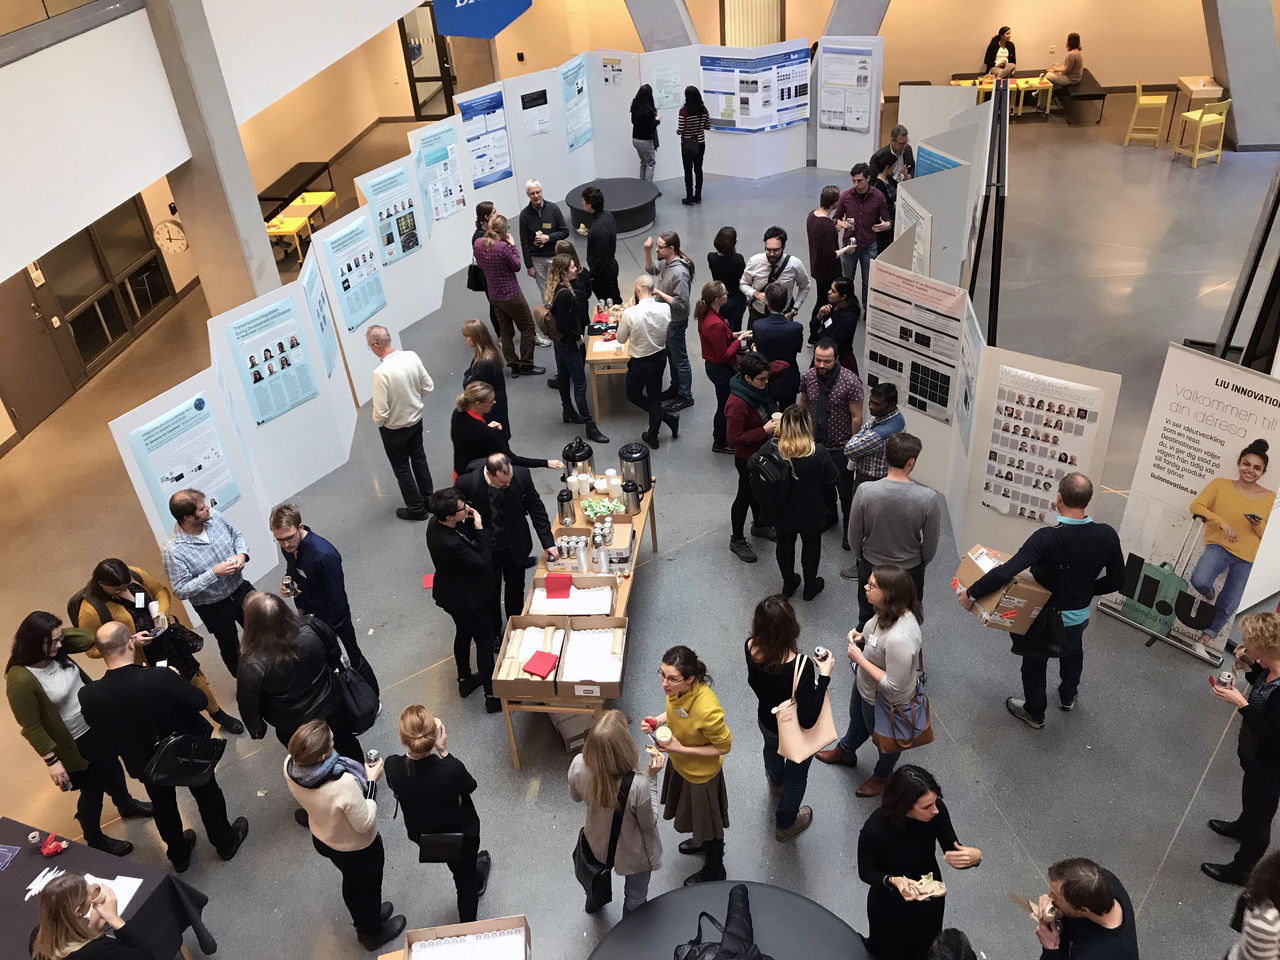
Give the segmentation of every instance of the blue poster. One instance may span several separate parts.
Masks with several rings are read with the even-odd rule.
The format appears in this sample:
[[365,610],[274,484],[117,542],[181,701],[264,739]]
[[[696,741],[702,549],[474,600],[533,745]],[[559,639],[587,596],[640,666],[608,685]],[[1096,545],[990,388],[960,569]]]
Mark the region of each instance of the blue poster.
[[402,161],[391,169],[380,173],[363,175],[355,180],[364,194],[377,231],[378,247],[382,265],[386,266],[421,248],[419,232],[421,209],[415,209],[417,191],[407,163]]
[[581,54],[560,67],[565,126],[568,149],[571,152],[591,141],[593,135],[589,93],[587,84],[585,60]]
[[168,501],[172,494],[182,489],[193,488],[203,491],[211,505],[224,511],[240,499],[241,492],[233,473],[212,410],[204,393],[199,393],[181,405],[129,433],[128,442],[161,518],[169,517]]
[[419,188],[422,209],[430,211],[430,218],[423,216],[423,224],[429,235],[432,222],[441,220],[465,209],[467,203],[457,142],[457,131],[452,124],[441,124],[419,131],[417,142],[412,151]]
[[491,39],[530,8],[533,0],[445,0],[434,5],[436,29],[442,37],[457,36]]
[[338,349],[336,331],[327,294],[322,282],[315,258],[309,256],[304,264],[299,278],[312,320],[316,329],[326,376],[331,377],[335,366]]
[[288,296],[228,324],[227,333],[242,386],[249,401],[252,420],[258,427],[319,395],[305,343],[307,339],[300,326],[293,297]]
[[473,190],[513,176],[511,155],[506,124],[502,90],[497,90],[472,99],[456,101],[472,167]]
[[915,170],[914,177],[917,179],[928,174],[958,167],[965,162],[950,155],[922,143],[915,149]]
[[386,306],[386,298],[380,277],[374,242],[370,234],[367,221],[362,218],[322,241],[334,288],[349,332],[355,330]]

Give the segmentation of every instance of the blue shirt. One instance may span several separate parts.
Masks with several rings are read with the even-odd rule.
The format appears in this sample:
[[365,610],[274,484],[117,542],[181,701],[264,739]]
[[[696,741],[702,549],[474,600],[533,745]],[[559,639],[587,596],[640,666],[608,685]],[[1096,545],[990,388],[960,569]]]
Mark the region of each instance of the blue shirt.
[[213,567],[232,556],[243,553],[248,558],[246,541],[220,511],[210,508],[210,516],[200,537],[186,534],[178,524],[162,548],[162,559],[165,572],[176,596],[197,606],[212,604],[229,596],[244,582],[242,574],[237,572],[221,577],[213,572]]
[[330,542],[303,525],[306,535],[301,538],[296,555],[285,554],[288,575],[292,578],[300,594],[293,599],[299,611],[317,616],[336,631],[350,620],[349,602],[345,593],[345,583],[340,553]]
[[[1087,622],[1091,612],[1091,606],[1080,609],[1060,611],[1064,626],[1074,626]],[[1072,525],[1080,525],[1092,523],[1091,517],[1086,517],[1081,519],[1065,517],[1060,515],[1056,518],[1060,524]]]

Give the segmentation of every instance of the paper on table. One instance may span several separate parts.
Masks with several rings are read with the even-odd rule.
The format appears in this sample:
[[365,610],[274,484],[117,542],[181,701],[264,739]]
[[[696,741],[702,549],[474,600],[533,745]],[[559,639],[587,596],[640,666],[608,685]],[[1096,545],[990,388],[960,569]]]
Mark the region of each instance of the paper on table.
[[110,880],[85,873],[86,884],[97,884],[108,887],[115,893],[117,902],[117,912],[122,916],[144,881],[140,878],[118,876]]
[[21,850],[21,847],[8,845],[0,845],[0,870],[5,869],[14,858]]
[[614,353],[618,352],[622,349],[623,344],[615,340],[611,341],[598,340],[593,343],[592,352],[599,353]]

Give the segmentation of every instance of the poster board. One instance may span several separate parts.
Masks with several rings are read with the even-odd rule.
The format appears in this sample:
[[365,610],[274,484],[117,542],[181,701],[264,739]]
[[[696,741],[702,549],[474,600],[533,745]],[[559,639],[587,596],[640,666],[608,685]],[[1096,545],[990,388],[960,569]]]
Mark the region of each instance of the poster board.
[[355,182],[361,196],[369,208],[369,218],[374,227],[380,266],[386,266],[404,257],[420,252],[430,235],[431,211],[425,207],[409,158],[404,157],[356,177]]
[[[516,205],[506,209],[500,207],[511,222],[513,235],[517,235],[516,222],[519,211],[528,203],[523,187],[529,178],[541,181],[545,200],[559,204],[564,213],[563,201],[571,188],[596,178],[595,139],[578,149],[569,150],[563,95],[561,68],[553,68],[506,79],[502,84],[510,102],[519,105],[522,97],[532,92],[547,92],[550,131],[548,135],[529,134],[522,122],[515,123],[508,129],[517,176],[511,183]],[[629,118],[625,147],[634,155],[630,142]],[[530,302],[536,304],[542,302],[540,298]]]
[[[700,55],[700,86],[710,117],[712,131],[737,133],[760,133],[809,122],[808,42],[801,40],[767,45],[753,50],[737,48],[703,49]],[[864,78],[862,86],[867,87],[870,81]]]
[[458,96],[455,100],[461,124],[461,130],[472,176],[472,187],[477,190],[488,185],[514,176],[513,163],[509,138],[506,97],[502,83],[493,83]]
[[[683,103],[683,87],[698,82],[700,46],[685,46],[671,49],[649,51],[639,55],[640,83],[649,83],[655,91],[655,104],[662,119],[659,128],[660,145],[656,153],[655,179],[659,181],[683,177],[683,167],[677,130],[679,108]],[[707,136],[708,146],[715,135],[710,132]],[[708,171],[704,157],[704,172]]]
[[976,101],[975,88],[945,85],[918,85],[910,84],[899,86],[898,122],[908,128],[912,142],[917,145],[929,138],[950,129],[952,118],[974,108]]
[[564,134],[568,151],[572,153],[590,144],[593,139],[593,133],[590,89],[587,76],[587,66],[584,57],[580,54],[558,67],[564,122]]
[[917,207],[928,213],[928,275],[947,284],[959,285],[972,222],[969,216],[969,164],[959,167],[935,173],[925,178],[903,181],[898,187],[898,206],[902,210],[904,195],[907,203],[906,213]]
[[[854,163],[866,161],[879,146],[884,44],[882,37],[824,36],[818,40],[819,46],[813,78],[814,96],[818,102],[818,127],[816,139],[817,167],[847,172]],[[864,91],[869,102],[869,114],[864,124],[859,116],[850,117],[850,106],[855,116],[862,107]],[[837,97],[845,110],[847,122],[835,125]],[[828,123],[822,120],[824,97],[828,107]],[[866,79],[864,86],[858,86],[863,75]]]
[[[597,178],[636,177],[639,169],[639,161],[631,139],[630,103],[642,82],[640,78],[640,55],[630,52],[606,50],[595,50],[584,53],[591,89],[592,122],[595,135],[592,142]],[[664,120],[659,126],[659,151],[679,153],[674,121],[669,124]]]

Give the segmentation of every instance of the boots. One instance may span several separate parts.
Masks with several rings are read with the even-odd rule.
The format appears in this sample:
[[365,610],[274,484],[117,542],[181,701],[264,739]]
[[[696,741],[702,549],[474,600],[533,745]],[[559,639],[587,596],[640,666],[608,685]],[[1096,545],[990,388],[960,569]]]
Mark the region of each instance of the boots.
[[571,406],[562,405],[562,421],[567,424],[580,424],[585,423],[583,419]]
[[610,441],[609,437],[603,434],[594,421],[589,418],[586,422],[586,428],[585,432],[588,439],[596,443],[608,444]]
[[139,801],[127,793],[120,799],[113,799],[122,820],[135,817],[148,818],[153,816],[153,805],[149,802]]
[[103,833],[99,824],[87,824],[82,821],[85,844],[90,847],[118,857],[128,856],[134,849],[132,842],[116,839],[108,836]]
[[702,869],[686,878],[683,885],[687,886],[701,882],[725,880],[727,875],[723,863],[724,840],[707,840],[703,845],[705,860]]

